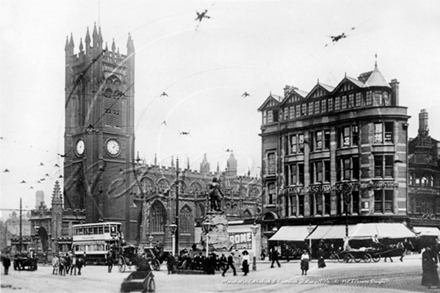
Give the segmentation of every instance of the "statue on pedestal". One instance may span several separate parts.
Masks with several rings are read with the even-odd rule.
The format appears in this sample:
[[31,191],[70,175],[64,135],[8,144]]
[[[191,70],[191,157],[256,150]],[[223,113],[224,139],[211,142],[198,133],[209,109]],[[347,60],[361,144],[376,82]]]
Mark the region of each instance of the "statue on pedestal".
[[220,186],[217,178],[215,177],[214,177],[211,184],[209,186],[209,193],[208,193],[210,204],[210,210],[213,211],[221,211],[221,201],[224,195],[223,194],[220,189]]

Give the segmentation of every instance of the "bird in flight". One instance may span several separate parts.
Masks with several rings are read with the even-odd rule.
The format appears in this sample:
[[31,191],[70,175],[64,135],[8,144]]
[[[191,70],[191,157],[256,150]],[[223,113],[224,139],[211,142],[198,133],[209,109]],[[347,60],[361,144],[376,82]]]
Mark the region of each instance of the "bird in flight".
[[211,17],[207,15],[208,10],[206,8],[205,11],[204,11],[200,13],[196,11],[197,15],[196,19],[194,20],[199,21],[198,26],[197,24],[196,30],[197,30],[201,22],[204,18],[208,19],[212,18]]
[[163,97],[161,96],[167,96],[169,95],[165,92],[164,92],[159,96]]
[[19,183],[27,183],[25,182],[27,181],[23,180]]
[[189,135],[190,134],[189,131],[183,131],[179,133],[181,134],[179,135]]
[[234,151],[230,149],[226,149],[226,152],[232,152]]
[[243,98],[244,96],[244,98],[248,96],[250,96],[250,94],[246,92],[245,91],[242,95]]
[[44,166],[45,165],[41,162],[40,161],[40,166]]
[[165,119],[161,124],[167,126]]
[[[341,40],[342,39],[346,38],[349,36],[344,33],[346,32],[344,32],[340,34],[335,36],[329,36],[331,39],[333,44],[334,44]],[[351,30],[354,30],[355,28],[356,27],[352,27]],[[330,44],[326,44],[325,47],[326,47]]]
[[210,16],[207,15],[208,10],[206,8],[205,11],[204,11],[200,13],[196,11],[197,16],[195,20],[201,22],[203,19],[204,18],[210,19]]

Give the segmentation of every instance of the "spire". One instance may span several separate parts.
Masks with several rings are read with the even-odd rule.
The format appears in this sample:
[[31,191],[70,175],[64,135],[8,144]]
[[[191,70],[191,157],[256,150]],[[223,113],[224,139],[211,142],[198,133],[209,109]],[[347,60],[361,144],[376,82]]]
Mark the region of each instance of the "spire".
[[190,167],[190,161],[188,157],[187,159],[187,168],[189,171]]
[[128,55],[134,52],[135,51],[134,49],[134,45],[133,41],[131,37],[131,35],[129,32],[127,44],[127,49]]
[[80,43],[79,48],[80,52],[83,52],[84,47],[83,46],[82,38],[80,38]]
[[377,67],[377,52],[375,55],[375,70]]
[[85,40],[86,46],[89,46],[91,40],[90,37],[89,29],[87,26],[87,30]]
[[106,41],[105,51],[108,52],[108,45]]
[[74,46],[73,35],[71,32],[70,43],[70,47],[73,48]]
[[116,50],[115,41],[113,37],[112,47],[112,51],[115,52]]
[[171,167],[174,168],[174,160],[172,155],[171,158]]
[[155,154],[154,161],[154,165],[157,165],[157,154]]
[[65,51],[67,51],[69,47],[69,40],[67,35],[66,37],[66,42],[65,47]]
[[101,29],[101,27],[99,27],[99,41],[102,45],[103,39]]
[[98,35],[96,26],[96,22],[94,23],[93,36],[94,41]]

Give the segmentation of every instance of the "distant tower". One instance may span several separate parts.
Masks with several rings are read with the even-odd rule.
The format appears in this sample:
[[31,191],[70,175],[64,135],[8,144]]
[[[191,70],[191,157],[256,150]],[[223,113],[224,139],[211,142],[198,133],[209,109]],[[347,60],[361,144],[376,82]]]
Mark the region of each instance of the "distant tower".
[[204,156],[203,160],[200,165],[200,173],[203,174],[209,174],[210,172],[210,165],[207,159],[207,157],[205,153]]
[[44,205],[44,191],[40,190],[37,190],[36,193],[36,208],[38,209],[40,206],[42,202]]
[[127,55],[120,54],[113,39],[111,49],[104,45],[101,29],[97,30],[96,23],[92,34],[87,30],[84,42],[80,40],[79,51],[74,53],[73,35],[66,41],[65,50],[66,67],[65,76],[65,155],[64,170],[65,178],[64,203],[66,208],[86,209],[86,222],[111,221],[121,222],[124,235],[129,240],[133,240],[136,236],[138,211],[132,208],[134,194],[131,189],[134,179],[131,170],[135,156],[134,151],[134,71],[135,65],[134,56],[135,52],[132,38],[128,34],[127,49]]
[[227,162],[227,166],[226,173],[225,173],[227,177],[233,177],[237,176],[237,161],[235,158],[233,153],[231,153],[229,158]]
[[[51,204],[52,206],[51,210],[52,214],[52,226],[51,228],[52,238],[55,239],[62,236],[62,221],[63,205],[63,201],[62,194],[58,180],[57,182],[56,180],[52,196],[52,200]],[[56,243],[56,241],[52,243],[52,251],[56,253],[58,252],[58,247],[55,247]]]

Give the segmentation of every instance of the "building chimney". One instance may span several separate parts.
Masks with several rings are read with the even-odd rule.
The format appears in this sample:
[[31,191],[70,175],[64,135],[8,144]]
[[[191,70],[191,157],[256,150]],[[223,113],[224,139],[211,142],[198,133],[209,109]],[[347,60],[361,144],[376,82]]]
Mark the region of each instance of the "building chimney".
[[422,109],[419,114],[419,131],[418,129],[419,134],[423,135],[427,135],[429,133],[428,118],[428,114],[426,110],[427,109]]
[[390,83],[390,85],[392,89],[392,101],[391,105],[395,106],[399,106],[399,82],[396,80],[398,79],[392,79]]

